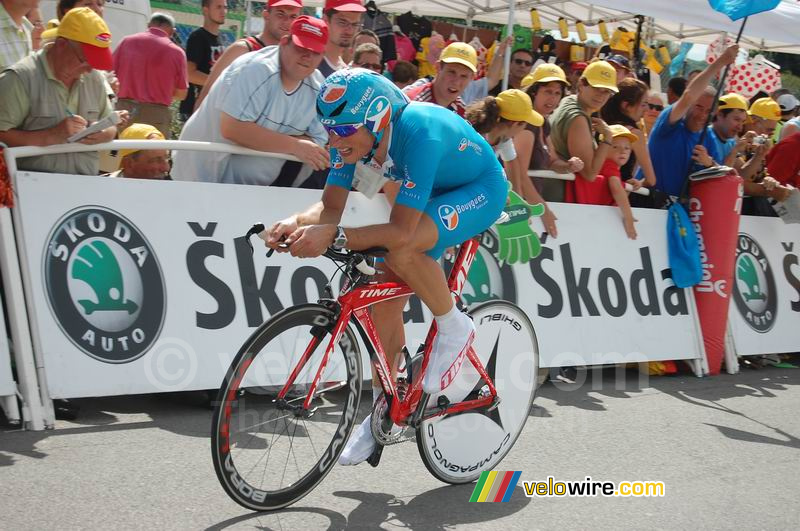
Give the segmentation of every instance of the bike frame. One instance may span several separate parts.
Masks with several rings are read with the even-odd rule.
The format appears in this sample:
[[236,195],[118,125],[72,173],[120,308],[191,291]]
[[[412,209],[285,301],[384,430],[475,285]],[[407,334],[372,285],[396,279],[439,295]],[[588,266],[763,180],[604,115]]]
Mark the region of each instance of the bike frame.
[[[369,311],[371,305],[401,297],[412,295],[413,291],[405,283],[386,282],[365,284],[340,295],[337,300],[340,312],[334,326],[326,350],[304,402],[303,408],[308,410],[330,356],[353,317],[359,326],[362,337],[367,345],[372,363],[389,405],[389,416],[396,425],[406,425],[413,415],[413,424],[438,416],[490,406],[498,401],[496,387],[471,346],[466,353],[467,357],[488,386],[490,394],[484,397],[426,409],[428,396],[422,391],[422,381],[427,368],[434,339],[437,331],[436,322],[432,323],[425,340],[421,370],[415,375],[404,397],[398,399],[398,389],[392,377],[388,361]],[[479,241],[477,237],[462,243],[448,280],[448,287],[452,294],[459,297],[466,282],[470,268],[479,249]],[[277,398],[283,400],[296,378],[322,340],[315,336],[298,361]],[[318,323],[324,327],[330,323]]]

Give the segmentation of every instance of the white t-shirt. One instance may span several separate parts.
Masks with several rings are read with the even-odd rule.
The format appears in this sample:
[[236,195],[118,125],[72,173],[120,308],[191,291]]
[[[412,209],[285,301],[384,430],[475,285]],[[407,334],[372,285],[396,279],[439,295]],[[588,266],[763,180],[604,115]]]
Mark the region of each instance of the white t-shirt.
[[495,154],[499,156],[503,162],[507,162],[517,159],[517,154],[512,139],[506,139],[493,146],[492,146]]
[[[226,69],[214,85],[200,107],[185,124],[180,140],[206,141],[233,144],[228,140],[223,138],[220,129],[222,111],[241,122],[253,122],[264,128],[292,136],[307,135],[320,145],[327,144],[327,134],[316,116],[316,100],[323,78],[317,70],[305,78],[293,92],[287,93],[283,88],[280,77],[279,46],[272,46],[240,56]],[[275,181],[286,161],[283,159],[198,151],[176,150],[173,154],[174,166],[171,172],[174,180],[263,185],[270,185]],[[311,174],[311,168],[304,166],[304,173]]]

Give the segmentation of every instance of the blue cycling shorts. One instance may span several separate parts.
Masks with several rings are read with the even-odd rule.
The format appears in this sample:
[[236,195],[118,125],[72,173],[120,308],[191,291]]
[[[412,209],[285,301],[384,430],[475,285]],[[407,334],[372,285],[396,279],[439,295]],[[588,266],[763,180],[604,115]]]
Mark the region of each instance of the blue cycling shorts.
[[444,250],[462,243],[486,230],[498,220],[504,208],[508,193],[508,184],[502,168],[498,165],[496,169],[491,170],[477,179],[460,187],[443,192],[430,198],[424,211],[436,224],[438,231],[438,239],[434,247],[425,253],[436,260],[443,254]]

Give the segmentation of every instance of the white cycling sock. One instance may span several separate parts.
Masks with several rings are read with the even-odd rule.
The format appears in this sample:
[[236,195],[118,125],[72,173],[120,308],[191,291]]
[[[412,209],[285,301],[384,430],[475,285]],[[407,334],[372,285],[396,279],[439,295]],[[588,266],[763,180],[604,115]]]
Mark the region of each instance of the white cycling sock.
[[451,309],[447,313],[438,316],[434,316],[438,328],[440,332],[445,331],[445,332],[452,328],[454,324],[458,323],[458,316],[460,312],[454,303]]

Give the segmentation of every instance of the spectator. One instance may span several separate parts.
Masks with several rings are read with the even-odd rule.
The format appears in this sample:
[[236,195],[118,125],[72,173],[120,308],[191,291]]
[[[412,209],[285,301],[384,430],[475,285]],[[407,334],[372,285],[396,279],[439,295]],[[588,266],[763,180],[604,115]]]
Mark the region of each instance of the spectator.
[[634,77],[631,71],[629,59],[619,54],[613,54],[604,59],[613,66],[616,72],[616,76],[617,86],[624,79],[630,77]]
[[779,141],[800,131],[800,117],[795,116],[800,108],[800,102],[791,94],[779,96],[778,102],[781,107],[782,115],[782,120],[786,120],[780,128],[776,127],[776,135]]
[[730,93],[721,97],[718,103],[717,112],[709,128],[708,134],[715,143],[718,157],[715,161],[720,164],[732,167],[736,166],[736,156],[746,143],[746,138],[741,142],[737,142],[737,137],[742,134],[747,118],[748,102],[742,95]]
[[[636,220],[633,216],[626,189],[623,184],[620,170],[627,162],[632,153],[632,144],[639,141],[638,137],[622,124],[614,124],[609,126],[612,140],[612,146],[596,178],[592,181],[577,178],[568,196],[571,201],[582,204],[605,205],[609,206],[617,205],[621,211],[624,229],[629,239],[637,239],[635,224]],[[569,197],[573,192],[575,197]]]
[[569,89],[570,93],[576,93],[579,81],[584,71],[587,66],[587,63],[582,61],[578,61],[576,62],[572,62],[570,66],[568,79],[569,85]]
[[[557,157],[550,138],[550,123],[546,118],[540,127],[530,125],[514,137],[514,144],[519,157],[519,164],[522,169],[541,170],[551,170],[560,173],[573,173],[583,169],[583,163],[578,157],[572,157],[568,162]],[[522,84],[532,101],[533,109],[545,118],[550,116],[566,93],[570,85],[563,70],[556,65],[543,62],[529,75],[524,78]],[[546,202],[548,198],[563,191],[563,185],[556,180],[535,177],[527,180],[523,178],[521,189],[521,194],[530,204],[541,203],[545,205],[545,212],[541,218],[546,230],[552,237],[557,237],[556,217]],[[554,184],[555,190],[551,193],[550,189]]]
[[647,103],[647,108],[644,112],[642,120],[644,125],[643,130],[646,139],[648,137],[659,115],[664,109],[664,103],[663,94],[650,91],[646,99]]
[[104,11],[105,0],[59,0],[57,7],[57,17],[60,21],[70,9],[82,7],[87,7],[93,10],[98,16],[103,17]]
[[[326,48],[328,28],[323,20],[301,15],[292,24],[289,36],[282,37],[279,46],[265,48],[238,58],[211,89],[198,111],[186,124],[181,135],[180,140],[201,140],[238,145],[258,150],[291,154],[318,171],[329,166],[328,151],[323,147],[327,141],[327,134],[316,116],[316,100],[323,77],[316,70]],[[173,179],[178,180],[263,185],[271,185],[278,179],[286,161],[282,159],[208,152],[179,151],[174,154]]]
[[[534,56],[532,50],[521,48],[512,52],[510,60],[508,83],[508,89],[515,88],[520,89],[523,78],[531,73],[534,62]],[[498,83],[489,93],[495,95],[499,94],[502,89],[502,85]],[[503,64],[501,62],[501,74]]]
[[666,95],[667,93],[667,104],[672,105],[677,102],[686,90],[688,82],[684,77],[673,77],[668,81]]
[[690,84],[692,80],[704,71],[704,70],[699,69],[695,69],[695,70],[690,71],[687,77],[687,88],[689,82]]
[[335,71],[346,68],[347,64],[342,56],[346,54],[347,50],[353,47],[355,34],[363,28],[362,15],[366,10],[362,5],[360,0],[326,0],[323,12],[323,17],[329,28],[330,34],[323,59],[318,68],[325,79]]
[[513,141],[516,135],[523,131],[527,125],[539,127],[543,124],[544,118],[532,108],[532,103],[527,93],[517,89],[510,89],[500,93],[497,97],[489,96],[478,102],[473,103],[466,109],[465,117],[493,148],[502,161],[507,175],[515,191],[521,193],[523,177],[527,182],[527,175],[523,175],[523,169],[519,164]]
[[771,97],[776,100],[780,107],[781,111],[781,120],[777,123],[775,131],[772,138],[774,143],[777,143],[781,137],[781,131],[786,123],[796,116],[797,109],[800,107],[800,101],[786,89],[780,89],[772,94]]
[[769,175],[779,183],[784,186],[791,186],[795,188],[800,188],[800,133],[796,133],[779,142],[767,155],[767,166]]
[[196,100],[195,108],[198,108],[218,77],[235,59],[244,54],[252,51],[256,51],[267,46],[277,45],[282,37],[289,34],[291,23],[300,15],[302,7],[302,0],[270,0],[262,12],[265,27],[259,36],[249,36],[239,40],[228,46],[212,67],[207,80]]
[[770,138],[773,135],[778,122],[781,117],[781,109],[777,102],[771,98],[767,97],[763,97],[756,100],[752,103],[748,112],[750,119],[749,127],[759,135],[765,135]]
[[353,45],[342,54],[342,59],[346,64],[350,64],[354,57],[355,49],[359,47],[362,44],[370,43],[380,47],[380,40],[375,32],[370,29],[362,29],[355,34]]
[[687,172],[693,168],[692,161],[706,167],[712,166],[718,157],[713,139],[709,135],[705,136],[703,145],[697,145],[711,109],[717,92],[708,85],[725,66],[734,62],[739,49],[736,44],[725,50],[718,60],[710,65],[690,82],[683,94],[676,103],[666,107],[659,117],[650,135],[648,143],[650,154],[657,178],[656,189],[666,194],[677,196],[681,193],[687,178]]
[[189,88],[186,98],[181,102],[179,109],[181,120],[185,122],[194,112],[196,99],[202,88],[206,83],[211,69],[224,50],[219,37],[219,28],[225,21],[227,10],[226,0],[202,0],[201,3],[204,22],[202,27],[195,29],[188,37],[185,49],[186,53]]
[[45,25],[42,17],[41,10],[38,8],[30,9],[29,11],[25,16],[32,25],[31,36],[32,51],[36,51],[40,49],[42,44],[42,34],[45,28]]
[[32,31],[35,26],[24,16],[38,4],[38,0],[0,0],[0,70],[14,64],[32,53]]
[[[602,119],[590,117],[604,106],[610,97],[618,91],[616,84],[616,71],[607,61],[596,61],[588,65],[580,79],[577,94],[566,96],[550,118],[552,143],[557,155],[565,161],[577,156],[582,162],[584,167],[576,173],[576,179],[594,180],[609,154],[612,145],[610,129]],[[565,186],[558,182],[558,188],[548,200],[565,201]],[[598,146],[593,137],[593,130],[603,135],[603,140]]]
[[413,64],[407,61],[399,60],[395,64],[392,73],[392,77],[393,81],[398,88],[402,89],[414,82],[418,77],[418,68]]
[[[161,149],[121,149],[119,153],[120,162],[118,171],[109,176],[118,177],[158,180],[166,179],[170,168],[168,151]],[[139,123],[134,123],[121,132],[119,140],[164,140],[165,138],[161,131],[151,125]]]
[[176,26],[172,16],[160,13],[155,13],[151,16],[147,31],[125,37],[119,44],[113,54],[115,70],[120,82],[118,109],[128,110],[135,118],[137,122],[151,125],[157,128],[165,138],[169,138],[172,119],[170,105],[173,100],[181,100],[186,97],[188,85],[186,56],[183,50],[170,40]]
[[382,51],[377,45],[370,43],[363,43],[365,44],[358,45],[355,50],[353,62],[351,66],[365,68],[380,74],[383,70],[382,61]]
[[442,49],[437,67],[437,74],[433,80],[414,84],[405,88],[404,93],[413,101],[430,102],[450,109],[463,117],[465,112],[465,105],[460,95],[474,78],[477,68],[477,53],[471,45],[461,42],[455,42]]
[[[6,104],[0,107],[0,140],[10,146],[44,146],[65,143],[69,137],[86,128],[89,123],[107,117],[113,110],[107,97],[102,75],[98,70],[112,69],[111,35],[104,21],[89,8],[77,8],[67,13],[58,28],[58,34],[54,43],[16,63],[0,74],[0,91]],[[22,159],[18,163],[19,169],[72,174],[98,175],[98,152],[56,154]],[[112,140],[116,134],[116,127],[112,126],[90,135],[79,141],[85,144],[97,144]]]
[[[617,85],[619,92],[613,95],[601,111],[601,116],[608,125],[623,125],[636,138],[628,137],[631,143],[632,151],[626,163],[620,167],[620,171],[623,181],[631,185],[635,190],[642,186],[651,187],[655,185],[656,178],[650,158],[645,136],[639,128],[644,112],[648,108],[646,100],[648,88],[644,82],[633,78],[623,78]],[[640,181],[634,177],[639,166],[643,170],[644,180]]]
[[484,98],[490,94],[498,85],[503,75],[504,59],[506,51],[513,42],[513,36],[509,36],[508,38],[498,44],[495,52],[484,76],[479,79],[473,79],[467,86],[465,90],[461,93],[461,97],[465,105]]

